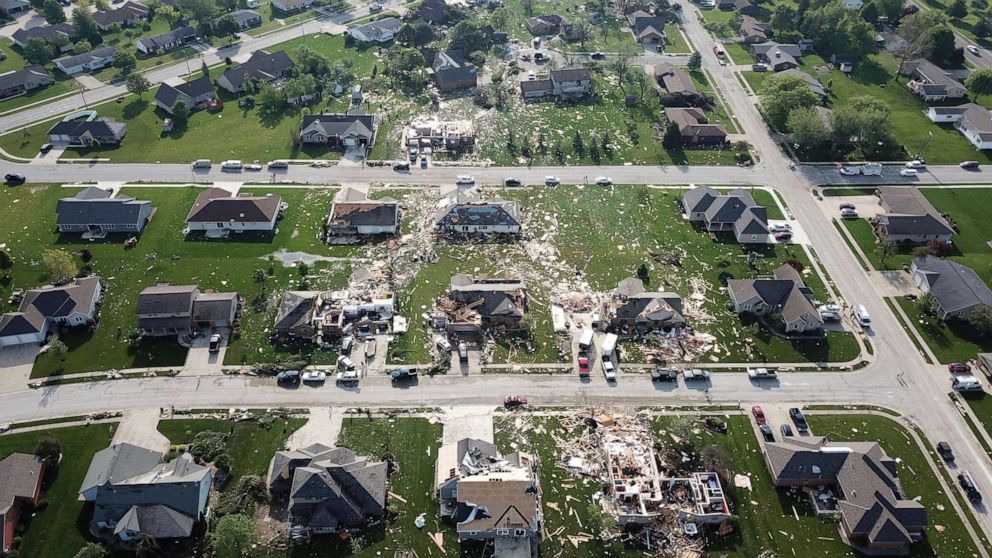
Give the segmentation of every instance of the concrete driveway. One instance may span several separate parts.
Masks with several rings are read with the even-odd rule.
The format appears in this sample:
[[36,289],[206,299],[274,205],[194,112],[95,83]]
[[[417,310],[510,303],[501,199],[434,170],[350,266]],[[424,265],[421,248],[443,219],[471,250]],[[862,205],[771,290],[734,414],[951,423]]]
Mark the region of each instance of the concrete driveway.
[[340,412],[335,413],[332,407],[311,407],[309,411],[310,415],[307,423],[293,433],[286,442],[286,446],[290,449],[301,449],[317,443],[332,447],[337,445],[337,441],[340,433],[344,414]]
[[112,444],[127,443],[164,453],[168,451],[170,444],[170,440],[158,431],[157,427],[160,417],[160,409],[151,408],[145,409],[125,411],[122,419],[115,433]]
[[444,408],[445,414],[442,444],[454,443],[466,437],[480,439],[490,442],[494,442],[493,422],[492,418],[494,406],[455,406]]
[[29,344],[0,349],[0,369],[2,373],[0,377],[0,393],[6,393],[24,390],[29,382],[33,364],[40,351],[39,345]]
[[214,353],[209,352],[209,341],[211,334],[207,333],[199,336],[193,340],[187,354],[187,358],[181,372],[183,374],[208,375],[222,375],[222,368],[227,346],[229,342],[229,332],[218,332],[221,336],[220,352]]

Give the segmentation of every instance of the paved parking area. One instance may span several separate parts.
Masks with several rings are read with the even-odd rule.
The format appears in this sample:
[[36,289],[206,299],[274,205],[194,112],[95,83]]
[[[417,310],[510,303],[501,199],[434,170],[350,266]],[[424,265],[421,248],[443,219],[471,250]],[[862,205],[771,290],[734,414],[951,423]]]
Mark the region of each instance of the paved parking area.
[[219,353],[209,353],[209,340],[212,333],[206,333],[194,339],[188,351],[186,360],[181,372],[183,374],[208,375],[222,375],[224,357],[229,340],[229,333],[220,331],[221,339]]

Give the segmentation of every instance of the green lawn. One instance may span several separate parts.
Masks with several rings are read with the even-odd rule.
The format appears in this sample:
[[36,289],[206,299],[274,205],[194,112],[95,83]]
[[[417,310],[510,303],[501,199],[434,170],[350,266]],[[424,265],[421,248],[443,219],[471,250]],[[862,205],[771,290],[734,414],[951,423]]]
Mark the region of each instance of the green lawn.
[[0,74],[4,74],[12,71],[19,70],[25,67],[26,63],[18,48],[15,48],[11,39],[4,37],[0,37],[0,49],[7,57],[0,62]]
[[983,338],[974,331],[967,323],[960,320],[951,320],[947,322],[938,323],[936,319],[928,315],[921,315],[917,310],[913,302],[900,297],[897,302],[909,318],[913,325],[920,333],[927,344],[941,363],[960,362],[965,362],[975,357],[976,353],[992,351],[992,339]]
[[[115,162],[187,162],[200,158],[257,160],[264,161],[282,158],[334,158],[339,155],[322,146],[307,146],[300,150],[292,149],[289,130],[299,126],[302,110],[290,107],[275,114],[264,114],[257,108],[245,111],[239,108],[236,99],[218,89],[225,106],[219,113],[200,111],[192,115],[185,130],[175,129],[169,133],[161,133],[161,122],[170,115],[154,107],[154,91],[147,92],[141,99],[130,94],[120,102],[111,102],[98,106],[101,116],[111,116],[128,124],[128,133],[120,147],[67,150],[65,157],[109,157]],[[360,50],[343,47],[343,36],[319,36],[307,38],[306,44],[331,58],[352,60],[355,78],[364,78],[371,75],[374,58],[371,50]],[[28,128],[28,137],[22,131],[0,136],[0,145],[12,155],[33,156],[41,144],[47,142],[47,131],[56,121],[50,121]],[[293,40],[279,46],[292,54],[303,40]],[[332,97],[310,109],[315,112],[335,104],[338,100]],[[210,70],[214,79],[228,69],[224,65]],[[190,66],[198,78],[199,63],[193,59]]]
[[[185,351],[171,338],[145,343],[136,348],[128,347],[128,337],[136,325],[134,307],[138,291],[159,281],[171,280],[174,284],[197,283],[202,289],[237,290],[246,300],[240,336],[236,336],[226,354],[230,364],[274,361],[289,358],[296,349],[274,349],[266,339],[282,291],[299,286],[297,270],[285,267],[278,261],[270,262],[265,259],[278,250],[299,251],[326,256],[349,256],[356,247],[322,245],[316,237],[334,191],[281,189],[277,193],[289,204],[275,238],[237,236],[227,241],[186,240],[181,234],[185,217],[200,190],[139,188],[125,189],[125,194],[152,201],[156,211],[135,249],[124,251],[123,236],[113,236],[104,241],[87,242],[74,235],[58,235],[54,225],[56,199],[73,195],[76,190],[47,185],[0,189],[0,202],[6,207],[16,207],[0,225],[0,237],[5,238],[15,263],[11,277],[0,283],[3,301],[11,288],[32,288],[47,282],[46,273],[37,261],[38,252],[53,247],[76,253],[85,248],[92,253],[91,269],[107,282],[99,324],[95,332],[73,331],[64,338],[70,350],[65,373],[147,366],[180,366],[185,360]],[[350,270],[348,263],[318,263],[311,267],[310,284],[316,288],[341,288]],[[35,364],[34,377],[57,373],[57,362],[43,354]],[[266,270],[268,277],[264,294],[250,277],[255,268]],[[317,362],[332,360],[335,356],[319,351],[313,356]],[[266,188],[245,188],[244,192],[268,193]]]
[[265,479],[269,464],[274,453],[285,448],[285,443],[291,434],[306,423],[306,418],[291,418],[277,421],[269,428],[264,428],[260,423],[251,421],[237,422],[219,419],[191,419],[163,420],[158,423],[158,430],[169,439],[173,445],[190,444],[198,432],[208,431],[229,433],[226,445],[226,452],[231,458],[231,479],[224,485],[224,490],[237,485],[238,480],[245,475],[258,475]]
[[[8,112],[35,103],[70,93],[80,91],[74,80],[57,71],[53,71],[51,65],[45,65],[52,74],[54,78],[54,82],[49,86],[15,97],[6,99],[0,102],[0,113]],[[26,156],[32,156],[38,153],[36,148],[32,153]],[[7,52],[14,52],[11,50],[4,50]]]
[[739,128],[729,112],[729,108],[723,100],[714,89],[710,83],[709,77],[704,70],[693,70],[687,72],[699,92],[713,99],[715,104],[713,110],[707,113],[708,120],[712,123],[720,123],[724,124],[729,133],[739,133]]
[[681,27],[670,27],[666,32],[666,45],[664,50],[666,54],[673,54],[690,53],[694,51],[693,47],[689,44],[685,35]]
[[[977,556],[977,549],[975,545],[949,500],[951,496],[942,489],[927,461],[934,461],[935,455],[931,453],[928,457],[912,440],[901,424],[889,418],[871,415],[861,416],[839,415],[815,415],[808,417],[812,430],[818,435],[824,435],[835,442],[870,440],[877,441],[890,457],[898,459],[898,471],[905,498],[918,498],[926,508],[929,525],[926,542],[914,545],[912,556]],[[942,531],[936,530],[935,525],[942,525]]]
[[62,428],[0,436],[0,457],[16,452],[33,454],[38,440],[47,436],[60,440],[62,446],[63,458],[57,469],[47,473],[42,495],[49,505],[32,516],[29,512],[21,516],[27,527],[22,536],[20,551],[21,557],[73,558],[78,550],[87,543],[89,518],[84,509],[84,503],[78,500],[78,491],[94,454],[110,443],[116,423]]
[[[986,432],[992,433],[992,396],[983,391],[981,392],[958,392],[958,397],[966,402],[967,407],[970,408],[972,415]],[[982,441],[983,448],[992,456],[987,446]],[[976,436],[981,442],[982,438],[976,432]]]
[[733,64],[739,65],[751,63],[753,60],[749,52],[745,46],[739,43],[726,43],[721,45]]

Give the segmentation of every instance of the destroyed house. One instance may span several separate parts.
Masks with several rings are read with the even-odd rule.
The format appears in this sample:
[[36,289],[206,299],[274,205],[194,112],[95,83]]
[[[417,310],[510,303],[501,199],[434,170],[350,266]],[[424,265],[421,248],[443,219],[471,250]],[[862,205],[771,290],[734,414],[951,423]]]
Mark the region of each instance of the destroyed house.
[[399,205],[397,201],[390,198],[378,199],[368,199],[365,193],[349,187],[344,187],[336,194],[324,227],[325,237],[365,235],[396,234],[399,229],[398,215],[399,211]]
[[362,336],[388,330],[395,311],[393,292],[370,289],[362,292],[347,290],[322,292],[318,291],[289,291],[284,294],[277,313],[274,326],[277,334],[323,344],[329,339],[351,333]]
[[520,325],[527,311],[527,285],[519,278],[495,279],[482,279],[463,274],[457,274],[452,279],[447,299],[442,302],[442,309],[449,315],[448,329],[453,332],[475,332],[484,328],[498,326],[514,328]]
[[626,331],[670,330],[684,327],[685,321],[682,312],[682,298],[675,292],[654,292],[646,291],[641,280],[630,277],[621,281],[610,300],[607,310],[603,315],[608,316],[610,327]]
[[776,487],[802,487],[818,516],[828,518],[839,517],[838,527],[844,541],[860,552],[870,555],[907,555],[913,543],[923,540],[928,521],[926,510],[922,503],[905,497],[898,475],[896,461],[888,456],[876,442],[855,442],[831,443],[823,436],[783,438],[781,442],[767,442],[762,445],[765,463]]
[[519,206],[517,201],[495,200],[482,200],[478,189],[473,188],[455,188],[443,196],[436,214],[436,228],[439,233],[475,234],[519,234],[521,229]]
[[405,146],[411,148],[456,151],[471,148],[475,142],[474,128],[471,120],[451,120],[443,121],[436,118],[419,119],[410,123],[405,132]]
[[785,331],[798,333],[817,332],[822,330],[824,322],[812,301],[812,290],[805,286],[799,273],[788,264],[784,264],[775,270],[773,277],[752,279],[728,279],[727,289],[734,311],[739,314],[748,313],[760,316],[781,313],[785,326]]
[[493,444],[482,440],[465,438],[454,443],[444,445],[438,451],[435,486],[443,517],[451,518],[456,524],[459,540],[494,540],[497,548],[503,545],[516,545],[529,551],[539,536],[542,521],[539,504],[539,486],[536,473],[537,463],[531,455],[517,451],[502,457]]
[[302,449],[278,451],[270,462],[267,482],[270,492],[275,496],[288,497],[288,512],[291,525],[302,527],[315,534],[335,533],[350,528],[363,527],[384,516],[386,505],[388,464],[383,461],[371,461],[368,457],[356,455],[354,451],[341,447],[332,448],[318,443]]
[[739,243],[766,243],[769,239],[766,208],[758,206],[749,192],[742,189],[735,189],[726,194],[722,194],[708,187],[697,187],[687,191],[683,197],[684,211],[690,222],[702,224],[708,232],[732,232]]

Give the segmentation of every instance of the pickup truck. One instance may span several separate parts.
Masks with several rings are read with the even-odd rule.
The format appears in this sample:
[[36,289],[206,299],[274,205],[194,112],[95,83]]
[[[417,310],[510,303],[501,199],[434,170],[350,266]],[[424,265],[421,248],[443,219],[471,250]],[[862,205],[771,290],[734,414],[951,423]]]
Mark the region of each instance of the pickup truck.
[[676,381],[678,376],[677,371],[668,369],[655,369],[651,371],[651,379],[653,382],[670,381]]
[[767,379],[773,379],[777,377],[776,371],[764,368],[756,368],[752,369],[748,368],[748,374],[749,378],[754,380]]
[[683,371],[683,377],[685,381],[710,381],[710,372],[706,370],[698,369],[687,369]]
[[397,382],[407,380],[411,380],[417,378],[418,374],[417,369],[407,368],[398,368],[394,369],[390,372],[391,382]]

